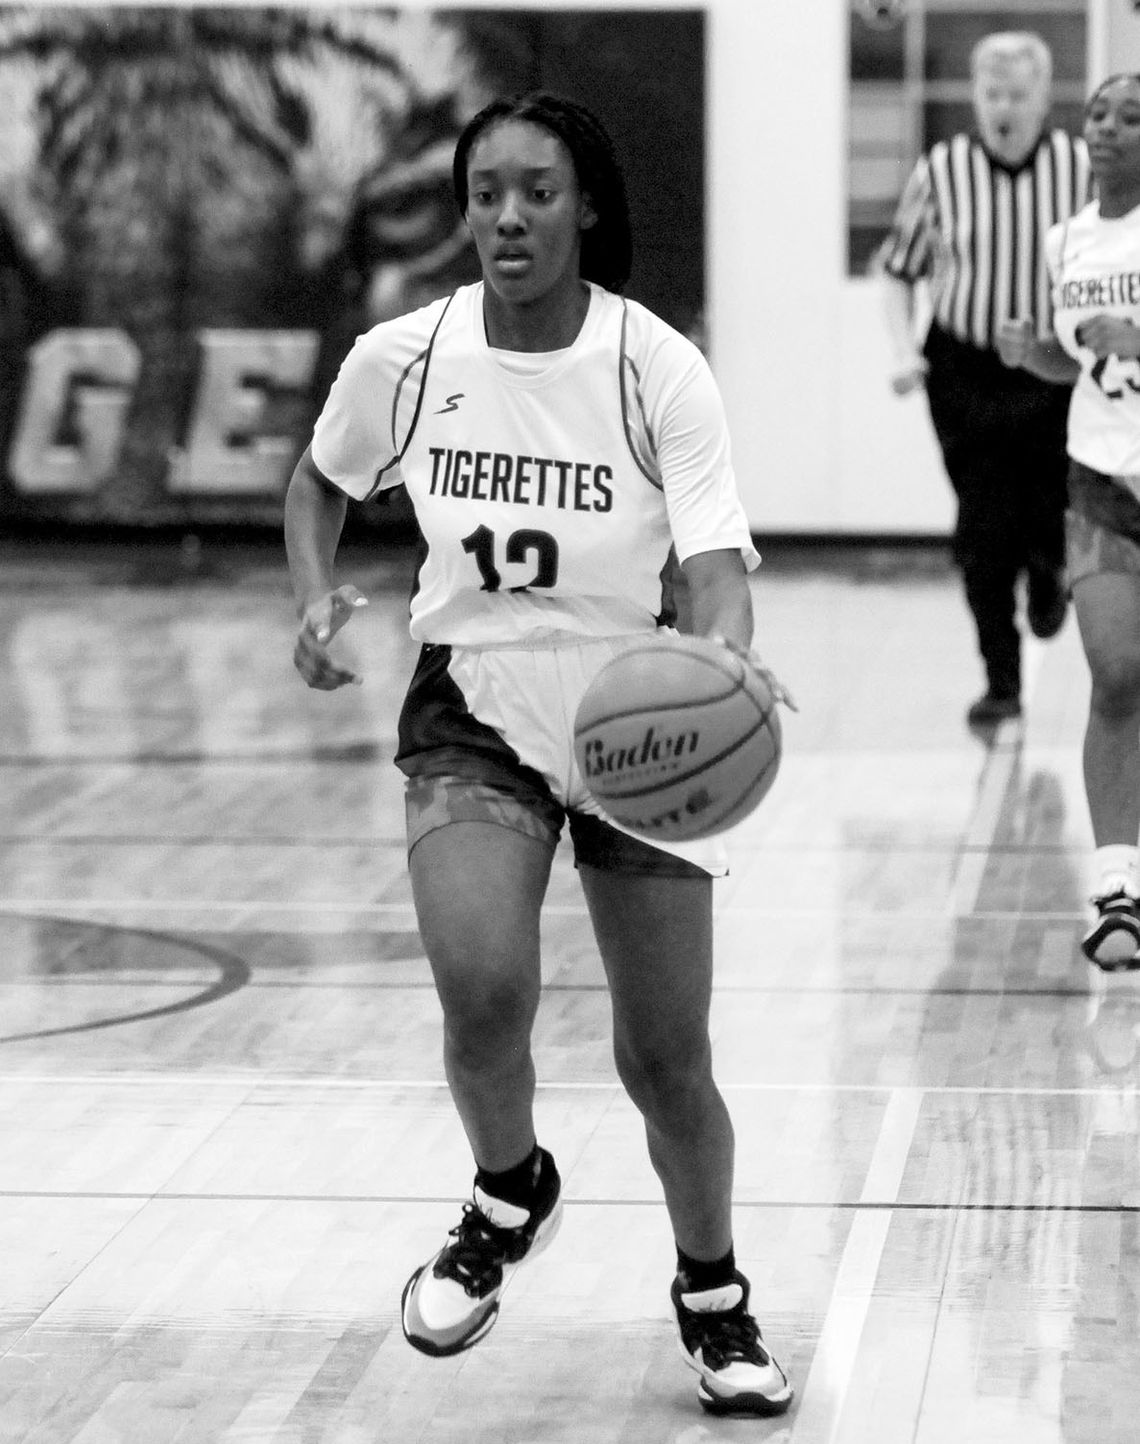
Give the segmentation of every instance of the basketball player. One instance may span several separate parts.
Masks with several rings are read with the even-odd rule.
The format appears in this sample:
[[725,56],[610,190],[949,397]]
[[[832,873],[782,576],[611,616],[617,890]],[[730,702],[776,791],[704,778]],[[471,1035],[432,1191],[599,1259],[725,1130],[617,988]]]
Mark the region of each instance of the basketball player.
[[1095,842],[1094,920],[1081,945],[1089,958],[1106,970],[1140,967],[1140,922],[1137,844],[1140,827],[1140,75],[1118,75],[1104,81],[1087,102],[1084,127],[1098,198],[1047,235],[1046,251],[1052,282],[1054,340],[1035,340],[1028,325],[1010,323],[1001,329],[998,345],[1004,360],[1046,378],[1075,384],[1068,416],[1069,506],[1066,519],[1068,571],[1081,638],[1091,673],[1091,703],[1084,744],[1084,777]]
[[677,1244],[672,1300],[684,1358],[699,1375],[699,1401],[712,1413],[780,1414],[793,1395],[749,1308],[749,1282],[735,1265],[731,1217],[734,1132],[710,1068],[711,880],[727,870],[721,842],[653,846],[607,823],[583,787],[572,753],[572,719],[583,691],[603,662],[670,620],[664,570],[674,547],[690,590],[693,630],[746,652],[754,628],[747,574],[758,562],[733,476],[721,399],[698,348],[620,292],[631,269],[631,238],[623,178],[606,131],[586,108],[540,92],[488,105],[464,128],[454,156],[453,183],[481,265],[482,282],[365,333],[344,363],[287,492],[285,537],[301,621],[294,661],[309,686],[330,690],[355,680],[328,652],[329,641],[364,599],[350,584],[335,585],[333,564],[347,502],[403,481],[426,542],[411,602],[410,633],[424,645],[401,712],[396,763],[405,772],[409,867],[417,918],[443,1011],[446,1078],[475,1156],[474,1192],[442,1248],[410,1276],[401,1305],[407,1340],[428,1355],[452,1355],[473,1345],[493,1327],[505,1278],[550,1239],[560,1219],[560,1180],[553,1156],[535,1138],[531,1034],[540,992],[539,918],[558,835],[566,820],[612,998],[616,1069],[643,1122]]

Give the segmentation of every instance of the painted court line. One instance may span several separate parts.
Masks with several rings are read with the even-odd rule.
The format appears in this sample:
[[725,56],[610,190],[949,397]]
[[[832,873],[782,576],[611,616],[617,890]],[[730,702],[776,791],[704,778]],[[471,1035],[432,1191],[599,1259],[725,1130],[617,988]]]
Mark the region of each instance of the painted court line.
[[[348,902],[253,898],[229,900],[209,899],[115,899],[11,897],[0,900],[0,915],[73,914],[106,913],[114,914],[137,913],[143,914],[228,913],[366,916],[414,915],[412,902],[362,904]],[[943,920],[964,910],[955,902],[941,908],[909,909],[843,909],[842,917],[849,921],[880,920],[911,922]],[[1084,917],[1079,910],[1040,910],[1012,909],[981,912],[970,908],[970,917],[981,920],[1003,920],[1013,917],[1024,920],[1069,922]],[[819,919],[819,909],[727,904],[717,908],[718,913],[777,919]],[[544,915],[587,916],[585,904],[546,903],[543,909]],[[980,845],[977,858],[979,882],[988,849]]]
[[[47,1086],[118,1087],[154,1089],[167,1086],[181,1091],[205,1087],[245,1087],[258,1089],[391,1090],[448,1090],[445,1079],[409,1079],[347,1078],[343,1075],[267,1076],[253,1072],[227,1074],[147,1072],[51,1074],[17,1071],[0,1074],[0,1086],[31,1084]],[[863,1094],[913,1099],[915,1109],[924,1096],[1047,1098],[1105,1097],[1106,1087],[1083,1087],[935,1085],[902,1088],[887,1084],[853,1084],[798,1082],[718,1082],[719,1090],[728,1093],[826,1093],[844,1096]],[[538,1092],[624,1092],[619,1081],[538,1081]],[[1140,1082],[1126,1086],[1112,1082],[1110,1092],[1114,1101],[1140,1095]]]
[[[948,900],[948,914],[955,917],[975,916],[991,845],[996,837],[1002,809],[1021,750],[1023,723],[1019,720],[999,724],[984,765],[980,791]],[[1031,705],[1045,653],[1043,643],[1029,636],[1023,644],[1023,691],[1026,707]]]
[[[0,901],[0,913],[91,911],[110,912],[220,912],[244,911],[310,913],[383,914],[410,914],[413,910],[413,902],[359,904],[351,902],[315,901],[292,899],[167,899],[7,898]],[[556,906],[546,911],[559,911]]]
[[[786,1437],[795,1444],[832,1444],[838,1438],[850,1382],[857,1364],[860,1343],[883,1251],[894,1214],[890,1207],[858,1212],[853,1218],[837,1272],[834,1288],[807,1378],[799,1391],[801,1401]],[[896,1203],[913,1139],[923,1098],[923,1090],[901,1089],[891,1091],[859,1202],[866,1204]]]

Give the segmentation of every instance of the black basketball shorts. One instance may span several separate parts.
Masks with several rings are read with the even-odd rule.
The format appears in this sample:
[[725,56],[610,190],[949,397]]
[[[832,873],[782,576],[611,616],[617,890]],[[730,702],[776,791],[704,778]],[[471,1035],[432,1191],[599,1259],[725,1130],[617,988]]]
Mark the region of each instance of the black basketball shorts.
[[602,665],[641,637],[636,634],[607,638],[569,638],[499,647],[464,648],[428,643],[423,648],[400,715],[396,763],[406,775],[406,805],[409,851],[427,832],[455,821],[484,821],[507,827],[555,847],[567,822],[576,863],[621,873],[672,876],[725,876],[728,854],[720,838],[683,843],[647,842],[609,820],[584,785],[573,753],[573,721],[581,696]]

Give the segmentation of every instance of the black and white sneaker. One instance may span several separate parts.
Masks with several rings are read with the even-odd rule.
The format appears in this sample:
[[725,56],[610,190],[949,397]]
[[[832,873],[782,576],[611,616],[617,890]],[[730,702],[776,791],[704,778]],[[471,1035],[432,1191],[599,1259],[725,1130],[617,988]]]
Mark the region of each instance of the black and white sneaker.
[[791,1404],[794,1392],[785,1374],[765,1346],[758,1323],[748,1310],[750,1283],[738,1270],[730,1284],[703,1291],[686,1291],[680,1278],[675,1279],[671,1292],[681,1350],[687,1364],[699,1374],[698,1399],[706,1411],[720,1415],[774,1416],[784,1413]]
[[402,1328],[409,1343],[424,1353],[438,1357],[453,1355],[473,1346],[489,1332],[497,1317],[502,1292],[510,1276],[526,1258],[533,1257],[551,1241],[561,1220],[560,1178],[551,1155],[543,1149],[535,1202],[530,1210],[489,1196],[476,1182],[472,1201],[464,1204],[461,1222],[449,1232],[450,1243],[411,1276],[402,1294]]
[[1093,923],[1081,941],[1081,948],[1087,958],[1105,971],[1129,970],[1140,967],[1140,907],[1135,896],[1124,887],[1091,898],[1096,914]]

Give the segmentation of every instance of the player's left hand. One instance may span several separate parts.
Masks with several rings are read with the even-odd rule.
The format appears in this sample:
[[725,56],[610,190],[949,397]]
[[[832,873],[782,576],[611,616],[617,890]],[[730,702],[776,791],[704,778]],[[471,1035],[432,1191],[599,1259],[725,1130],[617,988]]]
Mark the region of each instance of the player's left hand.
[[745,648],[719,635],[712,638],[738,657],[762,678],[777,703],[782,704],[794,712],[798,712],[799,708],[793,696],[786,687],[764,663],[755,650]]
[[1098,357],[1116,356],[1120,358],[1134,358],[1140,356],[1140,330],[1129,318],[1113,316],[1102,313],[1081,322],[1075,333],[1078,344],[1091,350]]

